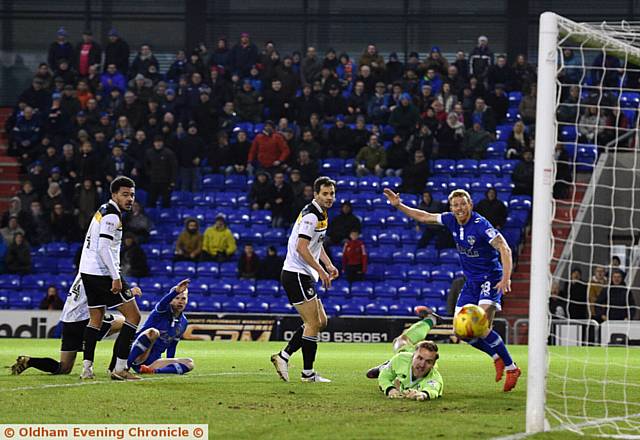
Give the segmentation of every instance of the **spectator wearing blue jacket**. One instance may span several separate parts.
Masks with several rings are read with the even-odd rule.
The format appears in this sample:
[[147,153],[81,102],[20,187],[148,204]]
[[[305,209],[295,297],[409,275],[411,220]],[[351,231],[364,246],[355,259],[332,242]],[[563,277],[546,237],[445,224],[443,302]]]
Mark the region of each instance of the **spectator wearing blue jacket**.
[[101,83],[105,94],[109,94],[113,88],[119,89],[122,94],[126,91],[126,79],[124,75],[117,70],[117,65],[112,63],[108,65],[106,70],[101,76]]
[[19,117],[12,131],[12,145],[9,153],[15,156],[21,155],[23,151],[29,150],[36,145],[40,138],[41,132],[41,122],[39,117],[34,112],[33,108],[27,106]]
[[387,121],[391,112],[390,109],[390,104],[391,100],[389,94],[385,93],[386,87],[383,82],[376,82],[375,89],[373,96],[369,100],[367,113],[373,124],[385,124]]
[[425,74],[420,81],[420,87],[426,84],[432,86],[432,95],[437,95],[440,91],[442,87],[443,82],[440,76],[436,71],[435,68],[429,67]]

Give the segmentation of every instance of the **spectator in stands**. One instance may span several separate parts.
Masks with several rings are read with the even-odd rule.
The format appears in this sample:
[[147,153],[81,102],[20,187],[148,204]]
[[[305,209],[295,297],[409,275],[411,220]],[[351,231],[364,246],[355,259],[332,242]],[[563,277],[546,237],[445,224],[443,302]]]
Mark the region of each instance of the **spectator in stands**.
[[266,121],[262,132],[257,135],[253,141],[248,157],[248,163],[253,164],[270,172],[274,172],[283,169],[284,164],[288,158],[290,153],[289,147],[282,136],[274,131],[275,127],[273,121]]
[[622,271],[623,278],[626,278],[626,273],[622,266],[621,265],[621,261],[619,256],[615,255],[613,255],[611,259],[611,261],[610,265],[612,269],[612,272],[618,269],[621,273]]
[[340,91],[340,86],[337,84],[333,84],[329,87],[328,94],[323,101],[323,109],[322,111],[324,123],[331,123],[335,122],[338,116],[344,115],[347,111],[347,100],[342,95]]
[[389,55],[388,60],[385,67],[385,71],[384,82],[388,84],[393,84],[394,82],[401,81],[403,74],[404,70],[404,66],[402,62],[400,62],[398,56],[396,52],[391,52]]
[[313,186],[310,184],[306,184],[301,195],[295,198],[293,212],[295,216],[308,204],[313,200],[314,196]]
[[436,130],[436,138],[438,141],[438,157],[441,158],[456,159],[460,158],[460,152],[465,133],[464,124],[458,120],[458,115],[454,112],[450,112],[447,117],[446,121]]
[[178,237],[174,253],[174,261],[199,261],[202,252],[203,240],[203,236],[199,229],[199,223],[197,219],[191,217],[185,220],[185,227]]
[[58,65],[54,67],[54,74],[63,80],[64,84],[68,85],[75,86],[77,82],[79,77],[79,73],[71,66],[70,62],[73,58],[69,59],[60,59]]
[[624,282],[624,274],[619,270],[613,270],[611,278],[611,284],[605,289],[603,289],[597,299],[597,306],[596,317],[600,323],[609,320],[632,320],[636,312],[636,306],[634,296]]
[[322,104],[312,93],[312,86],[306,83],[302,88],[302,95],[295,98],[294,101],[294,113],[296,122],[301,126],[308,126],[310,118],[313,113],[322,113]]
[[106,161],[105,180],[109,183],[118,176],[133,176],[137,175],[137,171],[134,166],[135,165],[132,159],[124,153],[122,144],[115,144],[112,148],[110,157]]
[[144,208],[140,202],[135,201],[133,205],[131,213],[124,218],[124,228],[135,235],[137,241],[143,243],[147,241],[151,230],[153,227],[153,223],[145,213]]
[[317,55],[316,48],[310,45],[307,49],[306,54],[300,65],[301,80],[303,85],[311,84],[319,77],[322,66],[322,62]]
[[[537,79],[536,69],[532,64],[528,62],[524,54],[518,54],[512,67],[513,71],[514,84],[513,85],[513,90],[521,91],[531,86]],[[564,63],[565,69],[562,70],[565,72],[569,64],[567,59],[565,56]],[[580,79],[580,74],[573,84],[577,84]],[[572,51],[569,49],[564,49],[564,51]]]
[[512,180],[515,186],[513,193],[515,195],[527,195],[531,196],[533,192],[534,165],[533,160],[533,151],[529,149],[524,151],[522,157],[523,160],[516,166],[512,175]]
[[48,214],[52,212],[55,205],[60,204],[66,207],[67,205],[67,200],[63,192],[59,183],[51,181],[46,192],[43,196],[42,201],[44,211]]
[[228,64],[228,59],[230,51],[226,37],[220,36],[216,43],[216,47],[211,53],[208,63],[208,67],[220,67],[225,68]]
[[311,156],[307,150],[299,150],[295,163],[293,165],[300,173],[302,181],[307,184],[312,184],[318,176],[318,162],[312,159]]
[[203,237],[202,256],[203,260],[211,261],[211,260],[220,262],[229,261],[237,249],[236,241],[226,223],[225,215],[218,214],[215,220],[215,224],[206,229]]
[[398,177],[402,175],[402,171],[409,161],[410,156],[406,148],[406,144],[400,134],[396,133],[393,136],[391,145],[386,150],[387,163],[386,166],[385,174],[390,177],[394,176]]
[[259,257],[255,252],[252,243],[248,243],[244,245],[244,249],[238,261],[238,270],[239,278],[244,279],[256,279],[261,270],[261,262]]
[[489,68],[487,80],[488,79],[489,90],[494,90],[498,83],[504,85],[507,91],[515,90],[514,83],[515,81],[513,69],[507,63],[506,55],[498,55],[496,58],[496,63]]
[[22,188],[18,192],[16,196],[20,199],[21,203],[21,208],[28,211],[33,201],[39,201],[40,196],[35,190],[33,185],[31,181],[25,180],[22,184]]
[[271,202],[273,198],[273,187],[270,181],[268,172],[260,169],[256,174],[256,178],[250,189],[249,200],[251,204],[251,208],[254,210],[267,210],[271,209]]
[[232,47],[227,59],[228,69],[231,74],[237,74],[242,78],[248,76],[252,65],[256,64],[258,60],[258,50],[255,44],[251,43],[249,33],[245,32],[240,34],[240,41]]
[[45,296],[41,301],[39,305],[39,310],[62,310],[64,306],[64,303],[58,294],[58,288],[52,285],[49,285]]
[[248,160],[248,155],[252,144],[248,140],[247,132],[243,130],[239,130],[236,135],[237,136],[235,145],[233,147],[231,154],[231,167],[227,169],[227,174],[235,173],[236,174],[251,174],[253,171],[247,168]]
[[74,215],[77,219],[78,225],[81,231],[86,231],[100,203],[100,196],[92,180],[90,179],[84,179],[82,184],[75,189],[73,204],[75,208]]
[[462,146],[462,153],[460,157],[479,160],[483,158],[488,144],[493,140],[493,136],[489,132],[484,129],[480,123],[474,122],[472,127],[466,130],[464,136]]
[[[352,123],[359,116],[366,116],[368,105],[368,96],[365,90],[365,83],[361,80],[357,79],[355,83],[352,91],[347,101],[347,120]],[[365,66],[365,70],[369,68]]]
[[429,176],[429,166],[424,153],[422,150],[415,150],[413,154],[413,163],[407,164],[402,170],[402,191],[412,194],[419,194],[423,191]]
[[585,143],[592,144],[596,143],[596,138],[601,132],[604,118],[598,116],[598,111],[597,107],[591,105],[586,107],[585,111],[580,118],[578,126],[579,137],[579,141]]
[[196,192],[200,190],[200,171],[199,167],[202,159],[205,153],[205,145],[203,140],[198,134],[198,127],[194,121],[190,121],[188,127],[186,136],[179,137],[176,150],[176,157],[178,166],[180,189],[181,191]]
[[6,226],[0,229],[0,233],[6,245],[9,246],[14,242],[15,235],[20,234],[25,235],[25,231],[18,222],[18,216],[14,214],[10,217]]
[[344,159],[354,157],[357,151],[354,151],[354,143],[355,141],[353,131],[350,127],[346,125],[344,116],[340,114],[336,116],[335,125],[330,128],[328,132],[328,141],[329,157],[339,157]]
[[123,239],[123,246],[121,252],[121,270],[124,275],[133,278],[137,278],[149,276],[149,268],[147,262],[147,257],[143,249],[137,242],[134,234],[130,232],[125,232]]
[[285,181],[283,172],[278,172],[274,174],[272,189],[272,198],[270,203],[272,212],[272,227],[279,227],[277,228],[287,227],[292,214],[293,204],[293,192],[289,183]]
[[5,262],[7,273],[25,275],[31,273],[31,250],[24,237],[24,232],[20,231],[15,233],[11,243],[8,247],[7,253],[5,257]]
[[531,126],[535,124],[536,110],[537,89],[537,85],[535,83],[531,83],[524,91],[524,95],[519,105],[519,112],[522,120],[526,126]]
[[561,288],[559,281],[553,280],[551,288],[549,302],[549,312],[552,316],[552,319],[566,319],[566,309],[567,305],[566,300],[566,293]]
[[[301,197],[303,193],[306,183],[302,179],[300,170],[294,167],[289,174],[289,185],[291,186],[293,197],[292,201],[292,205],[294,204],[296,199]],[[298,214],[297,213],[292,212],[292,217]]]
[[475,101],[474,110],[467,115],[465,115],[465,123],[469,129],[476,123],[480,124],[483,129],[492,133],[496,128],[496,120],[492,109],[486,105],[485,101],[482,97],[478,97]]
[[77,240],[79,236],[77,227],[73,217],[70,213],[66,212],[63,203],[59,202],[54,203],[51,211],[49,215],[50,217],[50,227],[51,241],[70,242]]
[[375,86],[375,91],[368,102],[367,109],[367,113],[372,123],[377,124],[385,124],[388,120],[391,112],[390,108],[391,98],[386,92],[386,87],[384,82],[377,82]]
[[310,157],[314,160],[320,159],[324,156],[323,147],[314,139],[313,132],[310,128],[304,128],[302,131],[302,138],[298,141],[293,150],[294,155],[297,157],[298,153],[303,150],[308,152]]
[[389,116],[389,124],[394,128],[396,132],[401,134],[405,138],[409,136],[414,131],[419,120],[419,116],[418,109],[414,106],[408,93],[403,93],[400,98],[400,105],[396,106]]
[[26,158],[32,155],[33,151],[41,137],[41,122],[39,118],[34,115],[34,111],[32,107],[28,106],[24,110],[22,116],[18,117],[16,124],[13,128],[11,138],[12,142],[8,152],[12,156],[19,156]]
[[241,90],[235,96],[234,106],[239,116],[242,121],[248,121],[253,123],[257,123],[261,121],[262,109],[262,101],[263,99],[259,92],[255,90],[250,80],[246,79],[243,82]]
[[101,83],[104,93],[110,94],[111,90],[115,88],[119,90],[123,94],[126,90],[126,78],[121,72],[117,70],[116,64],[110,62],[107,66],[106,70],[101,76]]
[[[49,221],[42,208],[42,206],[39,200],[33,200],[30,205],[30,209],[28,217],[28,222],[25,223],[26,238],[29,243],[34,246],[39,246],[51,240]],[[95,208],[92,214],[92,216],[95,212]]]
[[377,135],[372,134],[367,145],[361,148],[356,157],[356,174],[360,177],[371,174],[375,174],[379,177],[383,176],[387,163],[387,159],[386,152],[383,145],[379,143]]
[[488,46],[488,39],[485,35],[478,37],[478,44],[471,52],[469,56],[470,74],[474,76],[484,83],[487,78],[490,68],[494,63],[494,55]]
[[596,304],[599,297],[610,281],[607,277],[605,266],[599,265],[594,267],[592,276],[587,286],[587,296],[589,303],[589,307],[591,315],[596,317],[600,316],[596,309]]
[[292,112],[292,97],[283,90],[281,79],[275,78],[271,80],[269,89],[264,92],[264,99],[265,113],[268,110],[269,117],[275,120],[285,117],[290,117]]
[[9,219],[13,216],[17,217],[18,223],[26,226],[29,220],[29,216],[27,211],[23,209],[22,201],[20,197],[15,196],[10,199],[9,204],[8,210],[3,213],[1,218],[0,227],[5,227],[9,224]]
[[349,232],[349,239],[344,243],[343,250],[342,264],[343,272],[346,276],[348,282],[351,283],[358,281],[363,281],[367,270],[367,263],[368,261],[366,249],[364,242],[360,238],[359,229],[354,229]]
[[561,103],[558,107],[556,114],[558,121],[573,124],[578,120],[578,115],[579,107],[578,103],[580,99],[580,88],[576,85],[571,85],[568,89],[568,93],[566,92],[566,88],[564,88],[563,96],[561,96]]
[[361,221],[357,216],[353,214],[352,206],[349,201],[346,201],[341,204],[340,212],[329,224],[328,234],[331,244],[341,244],[348,238],[351,231],[361,231]]
[[433,46],[429,54],[425,60],[423,64],[423,70],[427,71],[430,69],[434,69],[435,72],[441,77],[447,74],[448,69],[449,65],[448,61],[442,56],[440,48],[437,46]]
[[588,304],[587,285],[582,279],[582,271],[578,268],[573,268],[571,274],[570,280],[566,289],[567,293],[567,300],[568,304],[567,311],[567,318],[572,319],[590,319],[591,315]]
[[267,254],[261,262],[258,277],[262,279],[280,280],[280,275],[283,267],[284,259],[277,254],[277,249],[273,246],[269,246],[267,250]]
[[105,47],[105,65],[107,66],[111,64],[115,65],[118,71],[125,74],[129,71],[129,59],[130,49],[128,43],[122,39],[116,29],[113,28],[108,31],[108,42]]
[[134,78],[137,74],[147,75],[150,66],[153,65],[158,69],[159,68],[159,64],[152,52],[150,44],[142,44],[139,51],[137,55],[134,59],[128,74],[128,78]]
[[39,78],[34,78],[31,83],[31,87],[23,91],[18,100],[25,103],[33,109],[44,112],[49,108],[51,100],[49,92],[43,88],[44,82]]
[[503,202],[498,199],[496,190],[493,188],[488,188],[485,194],[485,198],[479,202],[474,210],[487,219],[495,228],[502,229],[505,224],[507,216],[507,208]]
[[504,92],[504,85],[501,83],[497,83],[494,90],[487,95],[487,100],[486,102],[492,110],[494,114],[496,123],[500,124],[504,122],[509,106],[509,101],[507,96]]
[[358,67],[368,66],[373,74],[377,77],[381,77],[384,73],[386,66],[383,58],[378,52],[377,48],[375,44],[369,44],[361,56],[358,62]]
[[457,101],[457,96],[452,92],[451,88],[451,84],[447,82],[444,82],[440,91],[435,97],[442,106],[444,112],[449,113],[453,110],[453,106]]
[[73,59],[74,53],[73,45],[66,40],[68,34],[64,27],[60,27],[57,31],[56,36],[56,41],[52,42],[49,47],[47,60],[48,64],[51,68],[58,66],[60,59]]
[[85,30],[82,35],[82,41],[76,46],[74,66],[81,76],[87,76],[89,73],[89,66],[97,64],[100,65],[102,60],[102,49],[100,45],[93,41],[93,35],[91,30]]
[[38,78],[42,80],[43,84],[43,89],[49,91],[53,91],[54,85],[54,78],[51,72],[47,63],[40,63],[36,72],[33,78]]
[[531,138],[525,127],[524,123],[521,121],[517,121],[514,125],[507,142],[506,159],[520,159],[524,150],[531,148]]
[[177,162],[174,152],[165,147],[164,140],[161,135],[155,135],[152,149],[147,150],[144,165],[145,172],[149,179],[149,194],[147,206],[154,208],[159,197],[162,199],[162,207],[167,208],[170,206],[170,193],[175,186],[177,174]]

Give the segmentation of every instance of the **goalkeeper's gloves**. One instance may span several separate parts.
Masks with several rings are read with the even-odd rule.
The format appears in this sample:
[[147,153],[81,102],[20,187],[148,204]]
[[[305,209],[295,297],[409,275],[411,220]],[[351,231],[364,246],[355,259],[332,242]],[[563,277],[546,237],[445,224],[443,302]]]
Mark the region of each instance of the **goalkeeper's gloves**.
[[429,398],[428,394],[414,389],[409,389],[411,390],[405,390],[404,393],[404,397],[408,399],[420,401],[428,400]]
[[392,388],[388,390],[387,395],[388,398],[393,399],[403,398],[404,397],[402,393],[396,388]]

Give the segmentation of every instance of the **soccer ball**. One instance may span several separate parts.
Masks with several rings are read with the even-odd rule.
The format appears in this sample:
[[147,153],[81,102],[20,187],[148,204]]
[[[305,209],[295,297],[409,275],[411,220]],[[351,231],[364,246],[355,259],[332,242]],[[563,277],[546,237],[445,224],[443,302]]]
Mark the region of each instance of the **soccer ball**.
[[468,339],[480,337],[489,329],[489,321],[483,309],[477,305],[471,304],[466,304],[455,316],[453,322],[453,328],[456,335],[462,338]]

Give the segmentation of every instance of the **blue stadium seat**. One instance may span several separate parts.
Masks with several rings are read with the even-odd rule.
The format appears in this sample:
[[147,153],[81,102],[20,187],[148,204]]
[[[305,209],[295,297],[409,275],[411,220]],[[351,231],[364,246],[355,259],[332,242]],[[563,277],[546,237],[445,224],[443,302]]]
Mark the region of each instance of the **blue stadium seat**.
[[229,190],[247,190],[247,179],[245,175],[237,174],[231,174],[225,178],[224,183],[224,187]]
[[522,92],[518,91],[513,91],[508,93],[508,98],[510,107],[511,106],[518,106],[520,102],[522,99]]
[[569,125],[561,124],[559,128],[559,140],[563,142],[577,142],[577,130],[575,124]]
[[[270,313],[287,314],[291,314],[296,313],[294,306],[292,306],[286,298],[281,299],[272,300],[269,304],[269,309]],[[331,315],[330,311],[327,307],[327,301],[322,300],[328,315]]]
[[382,245],[399,245],[400,243],[400,238],[399,234],[390,232],[383,232],[378,235],[377,241]]
[[225,262],[220,264],[220,277],[225,278],[234,278],[236,277],[238,272],[237,263],[233,262]]
[[358,178],[354,176],[342,176],[337,179],[337,189],[341,194],[343,193],[356,192],[358,185]]
[[482,178],[484,174],[488,174],[491,176],[498,176],[502,174],[501,166],[501,162],[496,160],[490,159],[486,159],[478,162],[478,170],[481,174]]
[[358,316],[364,315],[364,310],[365,306],[369,303],[369,300],[365,298],[360,298],[356,299],[353,299],[347,302],[342,302],[338,303],[340,308],[339,315],[343,316],[347,315]]
[[392,214],[387,216],[385,220],[385,225],[388,227],[405,227],[409,226],[412,221],[406,216],[402,214]]
[[222,302],[222,308],[224,312],[231,313],[242,313],[246,311],[246,303],[250,302],[250,300],[246,298],[236,297],[229,297]]
[[345,163],[344,159],[333,158],[329,158],[322,161],[321,168],[321,172],[330,176],[336,176],[342,173]]
[[351,284],[350,292],[351,296],[356,297],[363,297],[372,298],[374,290],[373,288],[374,284],[370,282],[366,281],[359,282],[355,282]]
[[396,190],[400,187],[402,183],[402,179],[399,177],[386,177],[381,179],[380,184],[380,188],[390,188],[394,190]]
[[373,176],[367,176],[361,177],[358,181],[358,191],[363,192],[378,192],[380,185],[380,178]]
[[407,273],[407,269],[405,265],[397,264],[392,264],[390,265],[386,265],[384,269],[384,280],[402,280],[406,279]]
[[223,174],[209,174],[202,177],[202,189],[207,190],[220,189],[224,187],[224,183],[225,177]]
[[[412,252],[399,251],[395,251],[391,256],[392,260],[394,264],[413,264],[416,255]],[[387,254],[387,262],[389,257]]]
[[590,172],[593,168],[597,160],[597,147],[594,145],[587,145],[581,144],[577,145],[576,158],[576,170]]
[[474,179],[467,177],[454,177],[449,181],[448,186],[448,190],[451,191],[458,189],[471,190],[471,184]]
[[10,307],[9,300],[9,296],[12,292],[4,291],[0,291],[0,309],[7,309]]
[[238,210],[238,212],[233,212],[228,215],[226,220],[228,224],[235,225],[240,225],[244,226],[250,224],[250,216],[249,212]]
[[199,280],[201,279],[192,279],[190,284],[189,287],[189,294],[206,295],[209,293],[208,284],[205,279]]
[[256,294],[261,297],[279,297],[280,295],[279,286],[279,282],[275,280],[257,280],[256,285]]
[[158,260],[153,260],[148,263],[149,268],[149,272],[151,275],[156,274],[160,274],[169,275],[173,274],[173,267],[171,262]]
[[376,211],[372,211],[372,212],[364,214],[362,217],[362,225],[366,228],[379,228],[384,226],[386,218],[385,214]]
[[507,111],[506,116],[506,120],[509,122],[515,122],[520,119],[520,116],[518,107],[509,107]]
[[0,289],[14,289],[20,287],[23,289],[30,289],[34,290],[39,289],[41,290],[46,288],[47,279],[47,275],[43,274],[33,274],[29,275],[24,275],[18,284],[12,286],[7,284],[3,279],[6,275],[0,276]]
[[453,281],[454,276],[454,272],[448,269],[444,268],[434,268],[431,272],[431,276],[432,280],[437,281],[445,281],[449,282]]
[[268,313],[270,305],[267,301],[255,298],[251,298],[253,299],[248,299],[245,303],[245,312],[252,313]]
[[157,282],[150,278],[141,278],[138,285],[142,291],[143,295],[143,299],[147,295],[158,295],[163,293],[162,287],[161,283],[157,283]]
[[46,251],[47,256],[55,257],[64,256],[68,255],[69,248],[67,243],[61,242],[52,242],[45,245]]
[[393,285],[386,283],[375,283],[374,286],[374,296],[377,298],[384,298],[391,299],[397,297],[397,287]]
[[196,274],[196,263],[192,262],[183,261],[174,263],[173,268],[173,275],[181,277],[194,277]]
[[456,162],[455,169],[456,173],[461,174],[473,175],[477,174],[478,170],[478,161],[470,159],[463,159]]
[[455,160],[443,159],[438,159],[433,162],[433,174],[451,174],[455,173],[455,168],[456,164]]
[[209,284],[209,293],[212,295],[230,295],[232,292],[232,283],[236,280],[230,279],[220,279],[215,281],[211,284]]
[[32,259],[32,266],[33,272],[44,273],[56,273],[58,270],[58,262],[57,258],[53,257],[36,257]]
[[621,93],[620,98],[620,104],[622,107],[633,108],[638,108],[640,104],[640,93],[636,92],[625,91]]
[[442,249],[439,253],[439,260],[441,264],[449,264],[460,265],[460,260],[459,255],[457,250],[453,249]]
[[427,248],[417,249],[415,257],[417,264],[438,264],[438,251],[433,247],[428,247]]
[[234,132],[240,131],[244,131],[249,134],[254,132],[254,125],[250,122],[238,122],[233,129]]
[[526,209],[514,209],[510,210],[507,216],[505,226],[510,227],[522,228],[527,224],[529,216],[529,211]]
[[423,298],[435,299],[446,299],[447,294],[447,290],[437,286],[430,285],[422,288],[421,294]]
[[431,277],[430,273],[431,271],[431,266],[421,265],[417,265],[419,266],[414,266],[410,268],[407,272],[407,278],[409,282],[420,281],[429,281]]
[[251,223],[255,225],[255,224],[270,225],[272,221],[272,216],[270,211],[266,210],[257,210],[251,212]]
[[421,296],[421,289],[418,284],[412,283],[407,284],[398,288],[398,296],[401,300],[404,299],[419,299]]
[[238,280],[233,283],[232,287],[232,291],[234,296],[242,296],[247,297],[256,295],[256,289],[254,280]]
[[487,158],[502,158],[506,155],[507,146],[506,142],[502,141],[496,141],[489,144],[486,149],[486,154]]
[[21,285],[21,280],[20,275],[6,274],[2,274],[4,275],[0,275],[0,289],[7,290],[12,290],[19,289]]
[[512,174],[516,167],[520,161],[518,160],[505,160],[502,162],[501,169],[503,174]]
[[519,195],[515,196],[512,196],[509,202],[509,209],[522,209],[531,210],[532,206],[532,197],[524,195]]
[[8,307],[11,309],[32,309],[40,304],[33,302],[31,297],[18,292],[13,295],[9,296],[8,301]]
[[421,237],[422,233],[417,231],[416,232],[414,228],[409,230],[403,230],[400,235],[401,235],[401,242],[405,245],[410,245],[414,250]]
[[386,198],[386,197],[382,196],[378,196],[371,199],[371,207],[372,207],[374,211],[381,212],[393,212],[394,210]]
[[372,302],[367,304],[364,309],[364,314],[374,316],[384,316],[389,315],[390,302],[382,302],[376,301],[378,302]]

